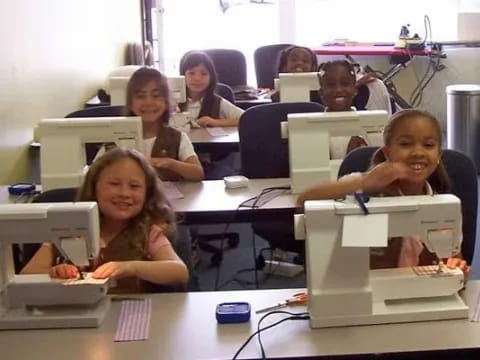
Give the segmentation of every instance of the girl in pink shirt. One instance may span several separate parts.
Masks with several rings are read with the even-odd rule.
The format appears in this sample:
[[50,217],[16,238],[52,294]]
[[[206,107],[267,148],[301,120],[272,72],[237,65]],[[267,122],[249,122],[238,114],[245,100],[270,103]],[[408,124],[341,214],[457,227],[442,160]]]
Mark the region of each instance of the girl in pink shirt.
[[[151,284],[168,285],[186,284],[189,278],[187,267],[175,252],[169,240],[174,235],[175,227],[173,211],[161,189],[161,183],[155,171],[142,154],[134,150],[116,148],[109,151],[95,161],[89,169],[78,197],[78,201],[96,201],[99,207],[100,219],[100,254],[90,270],[93,278],[115,278],[117,285],[112,292],[141,292],[148,291]],[[49,272],[52,277],[61,278],[75,278],[79,276],[77,267],[69,264],[54,265],[55,252],[52,246],[44,244],[35,255],[22,272],[27,273]]]

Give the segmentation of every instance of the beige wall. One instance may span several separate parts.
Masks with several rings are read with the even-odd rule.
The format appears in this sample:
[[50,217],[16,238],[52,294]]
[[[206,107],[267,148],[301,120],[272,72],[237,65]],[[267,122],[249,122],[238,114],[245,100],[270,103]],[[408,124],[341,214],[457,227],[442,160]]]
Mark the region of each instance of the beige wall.
[[112,68],[123,64],[124,49],[127,42],[141,40],[140,0],[0,0],[0,167],[0,184],[6,184],[25,179],[28,173],[28,145],[33,137],[33,129],[39,119],[46,117],[62,117],[74,110],[80,109],[86,100],[93,96],[98,88],[103,87],[106,76]]

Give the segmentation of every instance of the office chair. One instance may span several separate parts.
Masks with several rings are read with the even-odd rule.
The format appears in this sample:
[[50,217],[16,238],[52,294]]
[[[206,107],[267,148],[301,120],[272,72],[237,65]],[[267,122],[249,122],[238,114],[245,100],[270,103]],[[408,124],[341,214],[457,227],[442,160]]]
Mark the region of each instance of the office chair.
[[245,86],[247,83],[247,68],[245,56],[240,51],[232,49],[208,49],[203,51],[208,54],[214,63],[217,74],[217,81],[228,85],[233,88],[236,86]]
[[274,79],[277,75],[277,66],[279,55],[283,50],[292,45],[293,44],[275,44],[271,45],[262,46],[256,49],[254,53],[254,61],[257,84],[257,88],[265,88],[274,89]]
[[[83,109],[72,112],[65,116],[67,118],[90,117],[110,117],[125,116],[125,110],[124,106],[100,106],[96,107],[92,107],[85,109]],[[90,165],[95,157],[95,156],[103,144],[104,143],[89,143],[85,145],[87,165]]]
[[65,116],[65,118],[88,117],[108,117],[125,116],[125,110],[124,106],[99,106],[95,107],[91,107],[86,109],[83,109],[72,112]]
[[[322,112],[324,107],[316,103],[290,102],[292,103],[276,103],[260,105],[247,109],[240,119],[239,126],[239,132],[241,163],[241,173],[248,178],[289,178],[288,140],[281,138],[280,122],[287,120],[287,114],[293,113]],[[304,255],[304,242],[294,240],[293,213],[276,214],[274,221],[252,221],[252,228],[255,234],[260,236],[269,242],[271,247],[299,253]]]
[[215,93],[233,104],[235,104],[235,97],[234,93],[232,89],[229,85],[221,83],[217,83]]
[[[463,220],[462,228],[463,232],[462,253],[465,260],[470,264],[472,263],[475,246],[477,219],[478,193],[477,172],[474,164],[468,156],[455,150],[448,149],[444,149],[442,155],[442,159],[451,181],[451,193],[455,195],[461,199],[462,216]],[[340,177],[353,172],[365,172],[370,166],[370,160],[377,147],[362,147],[354,150],[347,155],[340,166],[338,176]]]
[[[223,258],[223,254],[220,248],[211,244],[210,242],[219,240],[226,239],[230,247],[236,247],[239,242],[239,237],[238,233],[229,232],[227,233],[216,233],[210,234],[200,233],[198,228],[190,228],[190,235],[193,243],[198,245],[201,250],[213,253],[210,259],[210,263],[214,266],[219,266]],[[210,153],[210,163],[202,162],[205,172],[205,180],[216,180],[221,179],[225,176],[235,175],[235,170],[229,166],[222,164],[222,161],[232,154],[229,152],[223,152],[219,153]],[[217,83],[216,90],[216,94],[224,98],[232,103],[235,103],[235,99],[233,91],[229,85],[222,83]]]

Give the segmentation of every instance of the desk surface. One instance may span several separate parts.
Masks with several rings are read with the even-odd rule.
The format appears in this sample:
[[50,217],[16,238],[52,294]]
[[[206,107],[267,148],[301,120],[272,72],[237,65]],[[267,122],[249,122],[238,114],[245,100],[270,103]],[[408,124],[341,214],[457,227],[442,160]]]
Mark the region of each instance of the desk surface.
[[[176,199],[172,201],[175,211],[186,214],[188,223],[212,223],[228,221],[249,221],[254,217],[258,218],[259,215],[271,216],[277,212],[294,211],[296,197],[287,191],[280,194],[263,205],[258,209],[254,211],[247,208],[243,208],[238,210],[239,219],[233,218],[237,211],[238,206],[244,201],[253,197],[261,193],[264,188],[275,186],[286,186],[290,185],[290,179],[286,178],[278,178],[274,179],[250,179],[248,188],[226,189],[223,180],[217,180],[197,182],[180,182],[176,183],[177,187],[184,196],[182,199]],[[23,202],[29,198],[19,198],[8,194],[7,186],[0,186],[0,203],[6,203]]]
[[197,153],[210,152],[216,152],[220,151],[225,152],[235,152],[239,150],[239,144],[238,127],[220,127],[226,134],[222,136],[213,136],[204,128],[196,128],[192,129],[187,133]]
[[193,144],[210,143],[237,143],[237,145],[239,141],[238,132],[238,127],[220,127],[226,134],[222,136],[213,136],[204,128],[193,128],[187,133],[189,137]]
[[399,49],[392,46],[372,46],[323,46],[314,48],[313,51],[318,55],[373,55],[396,56],[409,56],[413,55],[418,56],[427,56],[431,54],[431,49],[417,50],[413,50]]
[[[248,336],[255,331],[260,316],[253,312],[250,323],[217,325],[214,313],[215,307],[219,302],[248,301],[254,310],[281,301],[294,293],[294,289],[183,293],[146,295],[153,301],[149,340],[145,341],[117,343],[113,342],[121,304],[115,301],[101,328],[83,329],[0,331],[0,347],[4,359],[67,359],[71,360],[82,359],[112,360],[133,359],[230,359]],[[288,321],[265,332],[262,339],[268,357],[297,357],[340,355],[392,353],[415,351],[445,351],[453,349],[480,349],[480,324],[461,319],[412,323],[332,328],[311,330],[307,321]],[[242,357],[257,358],[260,354],[257,339],[253,339],[242,353]],[[478,294],[479,282],[471,282],[466,297],[468,303],[473,304]],[[287,310],[299,312],[304,311],[305,307],[295,307]]]

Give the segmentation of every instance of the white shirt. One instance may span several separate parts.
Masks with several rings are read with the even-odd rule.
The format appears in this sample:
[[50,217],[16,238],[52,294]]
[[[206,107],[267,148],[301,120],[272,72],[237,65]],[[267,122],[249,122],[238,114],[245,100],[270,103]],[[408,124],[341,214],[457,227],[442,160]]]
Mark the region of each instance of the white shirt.
[[369,91],[369,96],[367,104],[365,106],[366,110],[386,110],[389,116],[392,114],[390,98],[388,91],[386,87],[382,81],[378,79],[376,79],[366,84]]
[[[186,133],[181,132],[181,136],[180,141],[178,152],[178,160],[183,161],[187,159],[192,156],[197,156],[192,145],[191,141]],[[141,147],[140,151],[146,158],[151,158],[151,154],[152,150],[156,137],[151,137],[153,138],[143,139],[141,143]],[[102,146],[95,156],[94,161],[99,157],[105,153],[105,148],[106,147]]]
[[[221,97],[219,112],[219,119],[234,119],[238,120],[240,118],[244,111],[227,100]],[[188,112],[187,118],[190,120],[196,120],[200,112],[201,107],[203,98],[197,101],[191,100],[193,99],[188,98],[186,107],[184,112]]]

